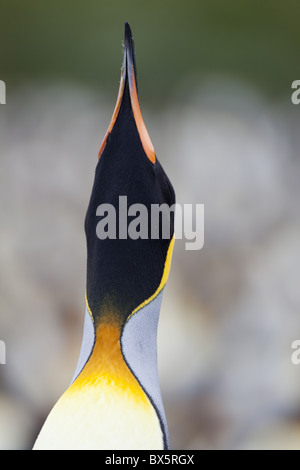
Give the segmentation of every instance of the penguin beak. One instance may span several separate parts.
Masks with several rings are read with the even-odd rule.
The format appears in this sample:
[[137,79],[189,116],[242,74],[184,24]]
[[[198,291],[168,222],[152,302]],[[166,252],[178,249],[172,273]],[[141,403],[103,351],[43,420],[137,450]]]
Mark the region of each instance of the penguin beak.
[[119,90],[117,100],[111,121],[106,134],[100,148],[98,156],[100,158],[106,145],[107,139],[112,130],[117,119],[124,95],[126,85],[128,85],[130,97],[131,106],[134,118],[141,142],[146,155],[152,164],[154,164],[156,158],[154,149],[143,119],[138,98],[136,66],[135,59],[134,42],[129,24],[126,21],[125,26],[125,32],[124,51]]

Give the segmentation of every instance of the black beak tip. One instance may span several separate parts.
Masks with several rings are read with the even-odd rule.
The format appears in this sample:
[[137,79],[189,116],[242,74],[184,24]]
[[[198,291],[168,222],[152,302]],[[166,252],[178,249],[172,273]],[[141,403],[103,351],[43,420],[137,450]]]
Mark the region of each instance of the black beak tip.
[[124,55],[124,61],[125,59],[125,54],[127,58],[127,66],[129,69],[132,65],[133,67],[136,85],[137,88],[137,73],[136,69],[135,52],[134,41],[129,23],[126,20],[125,24],[125,28]]
[[132,40],[132,32],[129,24],[126,20],[125,25],[125,41],[129,41]]
[[131,29],[129,24],[126,20],[125,25],[125,42],[124,40],[125,46],[125,50],[126,48],[132,60],[134,57],[134,41]]

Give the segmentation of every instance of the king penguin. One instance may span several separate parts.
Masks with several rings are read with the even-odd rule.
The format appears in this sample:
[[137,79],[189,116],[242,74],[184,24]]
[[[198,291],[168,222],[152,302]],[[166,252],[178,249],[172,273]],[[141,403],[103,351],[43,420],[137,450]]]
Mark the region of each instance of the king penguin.
[[[151,205],[171,208],[175,203],[175,195],[172,185],[157,158],[143,119],[138,99],[136,66],[133,38],[129,24],[125,22],[125,39],[119,91],[117,101],[110,124],[99,151],[93,186],[85,220],[87,248],[86,305],[82,344],[76,369],[70,385],[51,410],[34,444],[33,450],[161,450],[169,448],[168,428],[160,390],[157,366],[157,330],[163,291],[170,269],[174,240],[174,211],[169,212],[170,229],[168,234],[163,233],[161,216],[158,236],[150,237],[154,223],[151,219]],[[126,237],[119,221],[124,215],[118,204],[120,196],[127,196],[127,204],[133,211],[142,204],[148,210],[148,236]],[[101,204],[111,204],[116,210],[117,237],[97,237],[97,225],[100,219],[96,211]],[[127,225],[133,219],[128,217]]]

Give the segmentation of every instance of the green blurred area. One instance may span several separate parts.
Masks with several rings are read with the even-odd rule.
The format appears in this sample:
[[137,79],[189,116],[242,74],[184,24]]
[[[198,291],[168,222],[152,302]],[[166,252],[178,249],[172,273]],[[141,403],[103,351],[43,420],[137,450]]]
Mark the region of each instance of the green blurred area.
[[209,76],[229,75],[253,84],[271,99],[290,94],[290,83],[300,76],[298,53],[300,41],[300,30],[299,26],[300,2],[296,0],[277,1],[273,0],[218,0],[184,1],[172,0],[144,2],[135,0],[127,2],[101,0],[71,1],[6,1],[2,0],[0,8],[0,76],[13,88],[28,81],[61,80],[82,84],[115,95],[120,70],[124,22],[130,22],[135,39],[139,80],[143,82],[142,95],[148,101],[163,101],[171,97],[174,89]]

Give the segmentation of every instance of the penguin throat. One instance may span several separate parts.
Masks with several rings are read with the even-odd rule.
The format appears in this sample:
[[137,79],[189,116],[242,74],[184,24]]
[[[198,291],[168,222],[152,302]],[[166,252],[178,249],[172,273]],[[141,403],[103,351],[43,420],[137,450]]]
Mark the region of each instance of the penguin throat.
[[96,337],[94,347],[90,357],[82,371],[72,385],[72,391],[81,390],[86,386],[106,386],[132,393],[139,396],[140,399],[144,400],[145,396],[136,379],[131,372],[124,360],[121,349],[120,339],[122,327],[120,322],[107,321],[103,319],[99,324],[96,331]]

